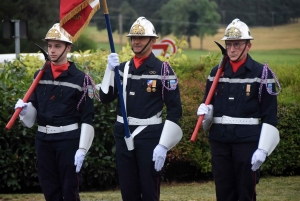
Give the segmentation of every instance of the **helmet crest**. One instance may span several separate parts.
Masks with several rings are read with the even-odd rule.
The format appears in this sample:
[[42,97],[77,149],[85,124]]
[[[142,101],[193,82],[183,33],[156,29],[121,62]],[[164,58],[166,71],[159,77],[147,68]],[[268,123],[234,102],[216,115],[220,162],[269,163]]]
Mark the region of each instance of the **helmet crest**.
[[46,41],[49,40],[53,40],[62,41],[72,44],[72,41],[70,36],[62,27],[61,28],[59,23],[55,23],[57,24],[54,24],[52,28],[47,32],[45,39],[42,39]]
[[154,37],[158,38],[158,35],[157,37],[155,29],[152,23],[144,17],[139,17],[133,24],[131,27],[131,28],[127,37],[138,36],[145,36]]
[[227,27],[225,30],[224,37],[223,36],[222,40],[253,40],[253,38],[250,33],[250,31],[247,25],[243,22],[238,19],[234,19]]
[[138,24],[137,24],[133,25],[133,26],[130,31],[130,34],[137,35],[145,35],[145,31],[144,27]]

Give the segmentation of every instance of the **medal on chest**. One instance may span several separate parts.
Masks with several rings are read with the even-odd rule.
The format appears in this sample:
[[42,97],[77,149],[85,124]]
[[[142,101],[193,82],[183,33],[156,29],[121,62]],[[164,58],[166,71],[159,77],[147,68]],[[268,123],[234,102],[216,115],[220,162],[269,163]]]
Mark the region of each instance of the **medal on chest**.
[[251,85],[249,84],[247,84],[246,87],[246,96],[250,96]]
[[147,87],[146,91],[149,92],[156,92],[156,80],[147,80]]

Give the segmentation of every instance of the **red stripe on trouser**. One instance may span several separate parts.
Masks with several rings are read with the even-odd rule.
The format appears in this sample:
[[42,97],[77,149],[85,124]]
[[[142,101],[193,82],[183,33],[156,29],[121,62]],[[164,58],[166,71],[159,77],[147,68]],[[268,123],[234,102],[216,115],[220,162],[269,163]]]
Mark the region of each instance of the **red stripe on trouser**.
[[160,182],[158,177],[157,176],[157,181],[156,192],[156,196],[158,199],[158,201],[159,201],[160,197],[159,194]]
[[256,172],[257,171],[253,172],[254,176],[254,190],[252,196],[252,201],[256,200],[254,198],[254,197],[256,193]]
[[[76,201],[79,200],[79,197],[77,196],[76,189],[74,189],[74,193],[76,198]],[[77,182],[77,187],[79,187],[79,181],[78,174],[76,174]]]

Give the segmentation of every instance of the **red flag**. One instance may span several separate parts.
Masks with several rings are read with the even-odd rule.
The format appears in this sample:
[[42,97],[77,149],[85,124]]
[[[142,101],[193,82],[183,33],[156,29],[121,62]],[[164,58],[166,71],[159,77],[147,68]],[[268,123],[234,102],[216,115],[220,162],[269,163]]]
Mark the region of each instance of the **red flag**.
[[99,0],[60,0],[60,23],[61,27],[65,29],[71,37],[72,42],[75,42],[79,37],[89,23],[91,19],[95,13],[100,7],[100,5]]

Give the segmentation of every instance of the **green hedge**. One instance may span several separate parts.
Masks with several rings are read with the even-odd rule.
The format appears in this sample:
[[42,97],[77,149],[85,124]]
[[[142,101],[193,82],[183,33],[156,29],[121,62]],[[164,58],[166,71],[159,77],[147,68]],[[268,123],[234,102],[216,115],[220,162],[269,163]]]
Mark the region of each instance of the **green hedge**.
[[[3,130],[0,136],[0,192],[5,190],[18,191],[38,187],[38,182],[35,164],[36,160],[34,145],[34,137],[36,130],[36,126],[30,129],[23,127],[18,120],[10,131],[4,129],[14,111],[14,105],[18,99],[23,97],[32,82],[33,73],[44,63],[31,55],[18,60],[0,65],[0,118],[0,125]],[[211,176],[210,151],[206,132],[200,130],[196,142],[191,143],[190,139],[197,121],[196,111],[203,97],[206,78],[212,66],[218,64],[220,55],[209,55],[200,57],[199,61],[193,62],[185,55],[181,54],[180,48],[179,53],[167,59],[171,64],[179,78],[179,83],[183,109],[183,117],[180,122],[184,135],[180,143],[168,153],[164,179],[170,181],[194,180]],[[279,78],[284,95],[279,95],[278,117],[279,121],[278,129],[280,130],[281,142],[272,154],[262,166],[262,173],[276,175],[290,175],[299,174],[300,164],[300,136],[299,123],[300,115],[299,96],[293,92],[299,89],[299,63],[292,67],[287,67],[289,71],[281,70],[283,66],[277,66],[273,69]],[[98,189],[105,189],[118,185],[115,165],[115,150],[114,139],[112,135],[112,127],[116,117],[115,110],[115,102],[108,104],[101,104],[95,100],[95,138],[83,167],[84,184],[83,189],[87,190]],[[76,63],[78,67],[87,72],[94,80],[96,84],[101,82],[106,64],[107,52],[99,50],[94,52],[90,51],[78,52],[80,56],[70,58]],[[121,61],[125,61],[133,57],[131,49],[128,45],[119,52]]]
[[300,126],[299,128],[300,122],[300,106],[298,100],[298,104],[294,104],[286,105],[279,104],[278,111],[278,120],[279,122],[277,127],[280,132],[280,137],[281,139],[279,144],[271,155],[267,158],[266,162],[262,167],[263,172],[275,175],[291,175],[300,174]]

